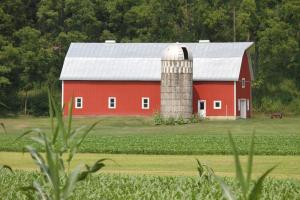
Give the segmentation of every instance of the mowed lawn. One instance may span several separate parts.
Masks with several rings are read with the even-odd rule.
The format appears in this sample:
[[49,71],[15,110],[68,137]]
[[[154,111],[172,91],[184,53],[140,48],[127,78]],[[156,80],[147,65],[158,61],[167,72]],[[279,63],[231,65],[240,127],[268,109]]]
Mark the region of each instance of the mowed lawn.
[[[72,164],[74,167],[80,164],[91,164],[102,158],[110,158],[105,163],[106,166],[101,171],[105,173],[112,174],[150,175],[159,176],[198,176],[196,158],[200,160],[202,163],[211,167],[217,175],[231,177],[235,176],[234,160],[232,155],[153,155],[119,154],[101,154],[81,153],[77,154]],[[264,173],[268,169],[276,165],[278,165],[276,169],[269,176],[279,178],[289,178],[300,179],[300,156],[263,156],[259,155],[254,157],[253,177],[258,176]],[[0,152],[0,163],[10,165],[14,169],[29,171],[38,170],[37,166],[36,166],[28,153],[10,152]],[[241,156],[242,166],[246,168],[247,158],[246,156]]]
[[[255,146],[255,154],[260,155],[300,155],[300,117],[285,117],[282,119],[270,119],[270,117],[265,115],[260,115],[248,120],[224,121],[214,121],[206,120],[195,124],[168,126],[155,126],[152,117],[115,117],[75,118],[73,123],[75,128],[85,125],[90,125],[94,122],[100,120],[99,124],[95,128],[86,139],[79,152],[92,153],[114,153],[137,154],[179,154],[184,155],[231,154],[232,150],[228,140],[228,132],[231,131],[237,144],[242,154],[247,154],[249,141],[254,130],[256,134]],[[18,118],[0,118],[0,122],[4,123],[8,133],[3,135],[0,129],[0,151],[22,151],[23,145],[32,143],[27,136],[20,141],[14,141],[21,133],[32,128],[40,128],[46,132],[49,130],[49,118],[42,118],[20,117]]]

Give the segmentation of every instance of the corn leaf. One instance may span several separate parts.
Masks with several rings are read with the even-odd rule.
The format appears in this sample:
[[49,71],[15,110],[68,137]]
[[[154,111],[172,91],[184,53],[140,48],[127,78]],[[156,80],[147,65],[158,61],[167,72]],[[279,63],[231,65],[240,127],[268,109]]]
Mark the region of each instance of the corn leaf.
[[110,159],[104,158],[106,159],[101,159],[95,162],[92,166],[86,165],[85,166],[85,167],[87,170],[80,173],[77,180],[80,181],[84,180],[89,174],[95,173],[104,167],[106,165],[103,162],[107,160],[109,160],[113,161]]
[[33,136],[29,138],[31,138],[31,140],[32,140],[44,146],[45,146],[45,142],[42,137],[37,136]]
[[76,144],[77,148],[82,144],[82,143],[88,134],[100,121],[101,120],[98,121],[94,123],[85,131],[84,132],[82,136],[77,143],[77,146]]
[[[59,127],[59,131],[61,131],[63,135],[63,143],[66,148],[67,145],[67,136],[65,128],[63,119],[61,111],[61,107],[60,109],[59,107],[52,96],[50,96],[51,98],[52,105],[54,110],[57,122]],[[55,139],[57,137],[56,135]]]
[[11,167],[7,165],[0,165],[0,170],[4,169],[8,169],[9,171],[13,173],[13,171]]
[[63,199],[67,199],[71,196],[72,192],[74,189],[76,185],[77,180],[78,182],[78,177],[80,173],[80,168],[82,167],[78,166],[72,171],[72,172],[69,177],[68,177],[65,185],[63,189]]
[[240,185],[242,189],[243,193],[243,194],[247,194],[247,189],[244,176],[242,169],[241,164],[239,157],[238,151],[236,146],[233,140],[231,133],[229,131],[229,140],[233,149],[235,163],[236,173],[236,178],[237,178]]
[[75,139],[77,139],[76,137],[82,134],[81,130],[82,131],[85,127],[86,129],[86,126],[81,126],[81,127],[74,129],[76,130],[71,131],[70,135],[68,139],[68,143],[69,147],[73,148],[71,147],[76,144]]
[[31,156],[35,162],[40,168],[41,171],[46,178],[47,181],[53,185],[51,177],[49,173],[49,170],[45,163],[44,159],[43,158],[35,149],[30,146],[26,146],[26,148],[29,152]]
[[40,134],[41,133],[41,129],[35,128],[37,129],[33,129],[26,131],[16,138],[13,142],[13,143],[19,140],[27,135],[28,135],[32,133],[36,133]]
[[43,189],[37,181],[34,181],[33,184],[33,186],[38,194],[41,200],[49,200],[49,198],[43,190]]
[[214,176],[216,180],[220,183],[221,187],[222,188],[224,197],[228,200],[233,200],[237,199],[235,197],[228,186],[227,185],[222,179],[217,176]]
[[196,160],[198,165],[197,166],[197,170],[200,177],[202,177],[204,172],[204,169],[201,163],[197,158]]
[[28,199],[33,200],[35,199],[33,195],[33,192],[36,192],[36,189],[32,186],[27,186],[25,187],[20,187],[19,190],[26,192],[25,194]]
[[52,143],[55,144],[57,139],[60,128],[60,126],[61,125],[57,124],[53,132],[53,134]]
[[89,171],[92,173],[94,173],[98,171],[106,165],[103,163],[105,160],[109,160],[107,159],[101,159],[97,161],[96,161],[92,167],[91,166]]
[[277,166],[276,164],[275,166],[274,166],[266,171],[261,177],[260,175],[260,177],[255,184],[249,195],[249,200],[258,200],[261,194],[262,190],[263,182],[269,173],[273,171]]
[[254,146],[255,132],[253,132],[250,145],[248,156],[248,160],[247,173],[246,186],[247,184],[247,190],[249,189],[251,181],[252,168],[253,164]]
[[5,134],[7,134],[7,131],[3,122],[1,122],[0,125],[2,128]]
[[57,199],[59,199],[60,194],[59,193],[60,187],[59,172],[60,168],[57,154],[54,152],[45,135],[44,134],[45,147],[46,153],[46,158],[49,170],[49,174],[51,181],[52,186],[54,190],[53,190]]
[[51,127],[51,131],[53,134],[54,126],[54,118],[53,113],[54,115],[53,107],[51,99],[51,93],[49,87],[48,90],[48,97],[49,109],[50,121]]
[[72,111],[74,98],[72,96],[72,98],[68,105],[68,122],[67,133],[67,137],[68,139],[71,133],[72,121]]

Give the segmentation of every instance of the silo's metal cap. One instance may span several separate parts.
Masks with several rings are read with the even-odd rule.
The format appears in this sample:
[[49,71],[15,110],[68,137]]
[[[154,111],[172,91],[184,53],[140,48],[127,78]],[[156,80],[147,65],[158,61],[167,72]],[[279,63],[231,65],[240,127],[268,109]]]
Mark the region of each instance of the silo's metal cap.
[[165,48],[162,54],[161,60],[193,60],[193,57],[191,51],[189,51],[187,47],[182,44],[178,43],[177,43],[169,45],[166,49]]

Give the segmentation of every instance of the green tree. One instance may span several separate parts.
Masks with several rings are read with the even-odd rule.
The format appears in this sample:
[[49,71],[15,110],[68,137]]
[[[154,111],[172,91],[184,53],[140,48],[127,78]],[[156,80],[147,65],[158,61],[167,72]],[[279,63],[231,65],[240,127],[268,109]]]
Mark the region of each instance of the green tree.
[[[17,75],[19,71],[18,67],[20,62],[20,54],[17,48],[14,47],[10,44],[5,44],[7,45],[1,47],[0,50],[0,89],[1,87],[0,94],[0,99],[1,103],[5,104],[10,110],[12,112],[18,110],[17,97],[15,90],[16,91],[17,91],[19,86],[20,86],[19,80]],[[3,106],[1,110],[0,108],[0,113],[4,112],[4,108]],[[11,100],[14,99],[14,101]]]
[[96,18],[96,14],[94,8],[94,4],[89,0],[81,1],[83,0],[66,0],[65,3],[64,11],[65,15],[64,23],[66,32],[73,31],[77,31],[81,33],[81,34],[85,34],[88,38],[94,40],[98,39],[99,36],[102,31],[100,21]]
[[53,36],[57,36],[60,32],[64,30],[64,25],[65,13],[64,15],[65,0],[48,0],[46,1],[41,1],[38,8],[36,15],[38,20],[38,24],[42,33],[46,34],[48,33]]
[[236,22],[236,30],[237,40],[242,41],[248,41],[255,40],[256,26],[257,28],[256,4],[254,0],[243,0],[240,5],[239,9],[237,13]]
[[15,33],[14,35],[16,39],[19,51],[22,54],[20,63],[21,73],[19,74],[20,78],[21,86],[20,91],[21,89],[21,94],[24,98],[24,114],[27,115],[28,105],[28,92],[33,88],[35,84],[41,84],[43,75],[43,68],[40,66],[39,61],[38,53],[40,50],[40,44],[39,44],[41,33],[37,30],[30,27],[24,27]]

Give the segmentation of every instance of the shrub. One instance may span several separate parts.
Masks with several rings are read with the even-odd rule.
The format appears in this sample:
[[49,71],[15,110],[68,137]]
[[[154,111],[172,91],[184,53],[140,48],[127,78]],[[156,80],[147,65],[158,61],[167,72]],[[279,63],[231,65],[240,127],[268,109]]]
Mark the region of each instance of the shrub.
[[156,125],[160,125],[164,124],[164,121],[160,113],[159,112],[155,112],[154,117],[154,124]]
[[161,113],[156,112],[154,115],[154,124],[157,125],[182,125],[190,123],[197,123],[201,121],[197,114],[193,115],[192,118],[191,118],[187,120],[180,116],[178,118],[170,117],[165,119],[159,114]]
[[187,121],[181,116],[179,116],[176,121],[177,124],[182,125],[187,124]]
[[196,113],[195,115],[194,113],[190,119],[190,122],[193,123],[199,123],[201,120],[198,114]]
[[175,119],[173,118],[175,117],[170,117],[165,120],[163,121],[165,121],[165,125],[175,125],[176,123]]

